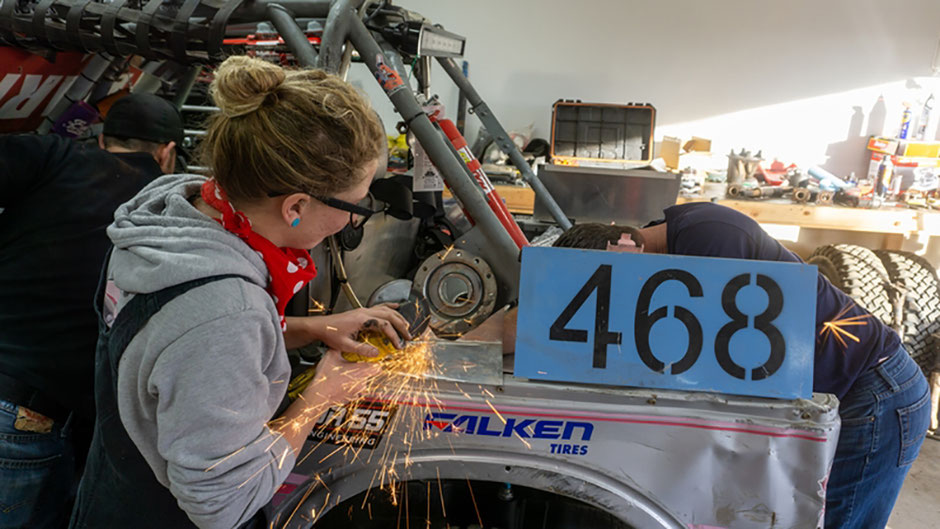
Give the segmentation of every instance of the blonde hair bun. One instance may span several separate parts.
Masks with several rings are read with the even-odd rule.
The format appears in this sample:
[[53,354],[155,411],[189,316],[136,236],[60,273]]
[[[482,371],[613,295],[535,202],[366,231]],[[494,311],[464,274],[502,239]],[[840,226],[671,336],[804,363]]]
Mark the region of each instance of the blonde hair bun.
[[298,192],[319,196],[331,196],[351,188],[372,174],[369,163],[382,157],[388,144],[383,128],[366,97],[340,78],[320,70],[289,70],[254,58],[231,56],[221,64],[210,87],[211,94],[222,111],[210,116],[206,135],[198,146],[200,159],[235,203],[265,199],[273,193],[282,195]]
[[276,65],[254,58],[243,56],[231,56],[216,69],[214,79],[210,86],[210,94],[216,104],[224,115],[231,118],[248,114],[260,108],[267,98],[281,86],[287,76],[285,70]]

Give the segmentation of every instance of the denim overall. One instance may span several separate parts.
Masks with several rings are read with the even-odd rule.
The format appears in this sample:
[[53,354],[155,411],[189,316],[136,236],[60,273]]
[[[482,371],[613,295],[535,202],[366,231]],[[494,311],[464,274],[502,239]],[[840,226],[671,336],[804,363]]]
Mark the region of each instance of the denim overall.
[[[134,296],[118,314],[111,328],[107,326],[101,313],[108,258],[99,283],[95,306],[98,317],[99,333],[95,363],[95,397],[97,413],[91,448],[71,519],[70,528],[93,529],[133,527],[138,529],[195,528],[170,491],[157,480],[152,470],[129,436],[120,419],[117,402],[117,376],[119,362],[128,344],[149,319],[171,300],[189,290],[204,284],[231,277],[241,277],[233,275],[223,275],[193,280],[153,293]],[[259,512],[253,519],[242,525],[243,529],[265,526],[263,513]]]

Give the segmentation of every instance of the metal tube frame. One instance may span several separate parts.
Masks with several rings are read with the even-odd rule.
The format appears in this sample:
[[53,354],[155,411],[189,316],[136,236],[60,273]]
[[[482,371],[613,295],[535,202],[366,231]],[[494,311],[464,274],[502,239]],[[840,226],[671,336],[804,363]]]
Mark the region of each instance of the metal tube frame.
[[508,155],[523,177],[533,190],[537,200],[541,201],[561,228],[566,230],[572,227],[571,223],[564,214],[560,207],[525,160],[522,154],[494,114],[469,81],[463,74],[461,69],[452,58],[439,57],[438,61],[457,86],[461,94],[465,96],[471,105],[471,112],[477,115],[485,128],[493,137],[495,142],[504,153]]
[[[400,73],[403,85],[387,89],[387,96],[442,174],[449,187],[476,223],[476,228],[492,249],[490,263],[503,284],[518,285],[519,250],[488,205],[480,187],[468,174],[464,164],[424,113],[410,86],[404,83],[404,65],[399,53],[366,27],[363,18],[369,4],[367,0],[279,0],[188,2],[173,16],[74,0],[45,0],[40,11],[30,18],[12,11],[13,2],[0,3],[0,13],[8,15],[6,22],[0,19],[0,38],[16,43],[20,34],[39,44],[44,41],[55,43],[81,42],[86,52],[103,53],[112,50],[142,55],[163,62],[172,57],[174,61],[199,63],[221,59],[222,38],[228,25],[270,19],[300,64],[306,67],[315,66],[334,73],[342,70],[344,53],[357,49],[371,72],[377,76],[389,73],[379,70],[379,59]],[[563,229],[571,226],[557,204],[528,166],[506,132],[452,59],[438,59],[502,150],[508,154],[535,192],[537,199],[546,205]],[[70,31],[76,33],[71,41],[53,24],[54,18],[46,15],[68,9],[80,23],[86,14],[94,25],[90,32],[102,34],[82,38],[81,24],[72,24]],[[294,17],[326,18],[319,53],[315,52]],[[132,40],[116,32],[116,26],[136,23],[140,31]],[[135,91],[147,84],[141,81]],[[425,76],[430,68],[423,68]]]
[[[476,222],[488,241],[494,248],[497,261],[490,263],[496,274],[511,279],[504,283],[518,286],[519,250],[487,204],[482,192],[475,182],[466,173],[463,161],[454,156],[445,141],[420,106],[410,87],[402,85],[386,92],[388,97],[437,167],[453,192]],[[359,52],[367,66],[374,75],[382,75],[376,59],[386,57],[386,53],[366,27],[361,18],[348,16],[356,12],[347,9],[345,19],[335,20],[341,27],[349,30],[348,38]],[[333,30],[328,22],[324,30],[324,43],[328,31]],[[346,40],[333,37],[334,41]],[[321,57],[325,53],[321,46]]]
[[372,35],[382,50],[387,60],[387,65],[393,68],[399,75],[406,84],[406,85],[410,89],[408,69],[401,56],[390,43],[387,42],[382,35]]
[[[258,0],[251,2],[245,2],[234,11],[228,21],[231,24],[239,23],[256,22],[266,19],[269,4],[275,3],[286,9],[296,17],[301,18],[327,18],[336,4],[341,3],[334,0]],[[359,4],[363,0],[351,0],[355,4]],[[349,3],[349,0],[341,0],[345,3]]]
[[429,99],[431,96],[430,92],[431,74],[431,58],[426,56],[419,58],[417,65],[418,68],[416,76],[418,87],[424,97]]
[[[461,135],[465,135],[465,124],[467,112],[467,98],[463,91],[458,90],[458,98],[456,120],[456,126]],[[467,61],[462,61],[462,74],[464,78],[468,78],[468,65]]]
[[325,24],[321,40],[319,58],[317,67],[333,73],[339,73],[341,69],[343,60],[344,46],[349,37],[351,30],[350,24],[352,20],[359,20],[357,10],[364,0],[335,0],[330,7]]
[[302,66],[311,68],[317,65],[318,55],[308,40],[305,33],[298,25],[293,16],[288,9],[279,4],[273,3],[267,5],[266,14],[297,60]]

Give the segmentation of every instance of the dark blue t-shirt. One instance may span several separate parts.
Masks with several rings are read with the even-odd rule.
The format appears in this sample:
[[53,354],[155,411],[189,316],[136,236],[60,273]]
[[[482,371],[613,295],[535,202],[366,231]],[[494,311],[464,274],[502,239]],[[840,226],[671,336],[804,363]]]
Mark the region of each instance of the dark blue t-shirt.
[[[860,374],[879,361],[897,351],[901,344],[898,335],[819,274],[817,284],[816,329],[816,352],[813,390],[817,392],[834,394],[841,399]],[[710,203],[691,203],[671,207],[665,210],[668,254],[775,261],[802,262],[801,259],[763,231],[753,219],[730,208]],[[841,318],[869,315],[865,320],[867,325],[852,326],[849,330],[860,342],[845,339],[846,347],[833,338],[819,335],[824,323],[837,317]]]

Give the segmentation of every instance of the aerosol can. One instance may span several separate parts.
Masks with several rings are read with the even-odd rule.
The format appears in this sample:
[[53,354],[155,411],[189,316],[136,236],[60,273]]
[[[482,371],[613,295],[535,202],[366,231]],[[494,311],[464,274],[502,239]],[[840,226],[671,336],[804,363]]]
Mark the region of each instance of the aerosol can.
[[883,199],[888,191],[893,173],[893,165],[890,155],[885,155],[879,165],[877,174],[873,188],[873,196]]
[[927,129],[933,107],[934,94],[931,94],[924,103],[921,114],[920,114],[915,133],[913,139],[922,141],[926,139]]
[[904,103],[905,108],[902,114],[902,118],[900,130],[898,135],[899,139],[907,139],[909,135],[910,131],[910,127],[913,113],[912,112],[910,103]]

